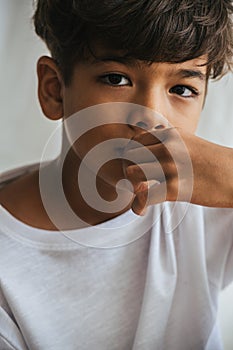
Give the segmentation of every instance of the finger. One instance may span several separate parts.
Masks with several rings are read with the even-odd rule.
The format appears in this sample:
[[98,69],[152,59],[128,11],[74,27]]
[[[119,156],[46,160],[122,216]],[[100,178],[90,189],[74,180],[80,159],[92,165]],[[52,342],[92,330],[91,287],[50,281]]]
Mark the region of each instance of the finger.
[[146,163],[135,165],[130,165],[125,169],[125,173],[126,177],[132,184],[134,186],[134,190],[137,191],[138,189],[138,185],[142,182],[154,180],[160,182],[166,181],[165,180],[165,175],[160,163],[156,162],[152,163]]
[[[142,145],[146,146],[155,144],[162,143],[168,138],[168,136],[176,130],[174,127],[168,127],[170,128],[165,128],[152,130],[145,132],[141,133],[137,135],[128,143],[127,148],[135,148],[137,144],[136,143],[136,142],[141,144]],[[135,144],[132,142],[135,141]]]
[[152,162],[161,161],[166,158],[167,160],[170,155],[170,154],[165,146],[161,143],[150,146],[142,146],[139,148],[131,149],[123,153],[123,158],[131,161],[137,164],[143,163],[147,163]]
[[153,144],[157,144],[161,143],[160,138],[155,135],[151,134],[151,133],[147,131],[142,133],[141,133],[132,138],[128,143],[125,149],[126,151],[132,149],[138,148],[142,146],[152,145]]
[[144,215],[145,212],[148,206],[160,203],[166,201],[167,193],[167,189],[166,182],[164,182],[160,184],[157,184],[149,188],[148,188],[143,192],[139,192],[136,196],[132,204],[132,209],[135,214],[140,215]]

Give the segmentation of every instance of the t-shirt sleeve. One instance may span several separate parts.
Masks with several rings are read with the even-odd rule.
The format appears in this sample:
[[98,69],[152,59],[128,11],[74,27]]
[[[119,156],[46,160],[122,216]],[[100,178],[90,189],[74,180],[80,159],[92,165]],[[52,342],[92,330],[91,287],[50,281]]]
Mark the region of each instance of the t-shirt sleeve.
[[222,262],[223,261],[221,272],[220,285],[220,289],[222,290],[226,287],[233,282],[233,209],[220,209],[220,215],[216,215],[216,220],[218,223],[215,222],[215,225],[219,230],[220,239],[217,245],[216,255],[221,255],[223,256]]
[[208,275],[211,282],[218,286],[219,290],[223,289],[233,282],[233,209],[229,208],[205,208],[205,215],[203,220],[205,229],[206,237],[205,245],[207,261]]
[[0,289],[0,349],[3,350],[29,350],[29,349],[26,344],[21,332],[16,323],[11,316],[10,313],[9,307],[6,302],[3,295]]

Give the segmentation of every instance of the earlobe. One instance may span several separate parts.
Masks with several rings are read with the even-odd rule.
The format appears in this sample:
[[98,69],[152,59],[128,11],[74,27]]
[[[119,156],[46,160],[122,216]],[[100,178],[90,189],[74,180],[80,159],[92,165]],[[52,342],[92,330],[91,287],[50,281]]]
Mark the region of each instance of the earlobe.
[[43,112],[48,118],[53,120],[57,120],[63,117],[63,102],[62,93],[63,81],[58,67],[53,59],[46,56],[42,56],[38,61],[37,65],[38,85],[38,95],[41,107]]

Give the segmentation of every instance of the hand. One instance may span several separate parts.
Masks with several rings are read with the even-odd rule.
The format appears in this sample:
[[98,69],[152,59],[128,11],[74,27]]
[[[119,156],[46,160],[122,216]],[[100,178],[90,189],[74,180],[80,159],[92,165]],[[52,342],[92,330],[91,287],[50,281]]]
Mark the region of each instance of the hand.
[[[183,201],[208,206],[233,207],[233,184],[230,193],[227,179],[231,178],[231,183],[233,183],[232,174],[232,167],[227,166],[227,159],[231,159],[232,165],[232,150],[206,141],[194,135],[177,128],[166,128],[142,133],[134,138],[127,147],[124,154],[124,158],[129,159],[130,163],[124,160],[126,177],[133,185],[135,196],[132,206],[133,211],[137,214],[142,215],[148,206],[154,204],[166,201]],[[223,181],[225,169],[226,180]]]

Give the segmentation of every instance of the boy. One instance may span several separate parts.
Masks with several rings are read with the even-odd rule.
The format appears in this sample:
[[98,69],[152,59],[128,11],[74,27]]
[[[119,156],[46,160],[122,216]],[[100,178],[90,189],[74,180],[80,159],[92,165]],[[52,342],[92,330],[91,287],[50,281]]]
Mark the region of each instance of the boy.
[[[218,78],[232,66],[232,2],[227,0],[203,1],[143,0],[121,1],[87,1],[38,0],[34,19],[36,32],[48,45],[53,58],[43,57],[38,60],[39,98],[44,114],[51,119],[64,119],[61,154],[53,161],[30,167],[25,172],[5,177],[0,194],[1,211],[0,230],[0,274],[1,278],[0,301],[0,349],[173,349],[203,349],[207,350],[222,349],[216,321],[218,292],[231,282],[233,275],[232,229],[233,211],[233,151],[198,138],[194,133],[204,103],[209,77]],[[97,187],[93,186],[93,174]]]

